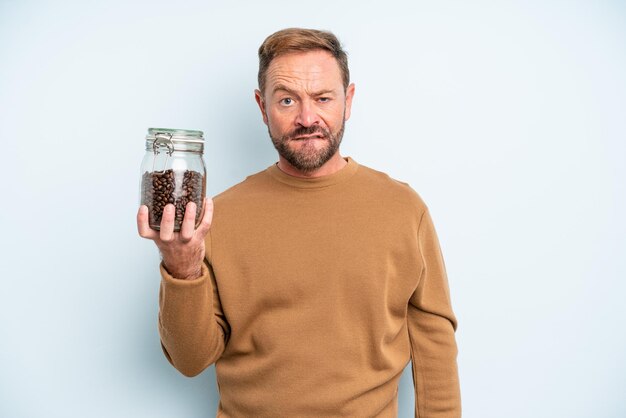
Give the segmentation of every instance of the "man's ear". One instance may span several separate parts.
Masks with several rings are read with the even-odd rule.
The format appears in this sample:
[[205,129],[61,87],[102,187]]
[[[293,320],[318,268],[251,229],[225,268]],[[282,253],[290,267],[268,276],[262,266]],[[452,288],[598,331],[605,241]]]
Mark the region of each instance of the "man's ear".
[[255,89],[255,99],[261,111],[264,123],[268,126],[268,121],[267,114],[265,106],[265,103],[263,99],[262,94],[259,89]]
[[346,90],[345,114],[345,120],[346,122],[349,118],[351,114],[351,109],[352,101],[355,91],[355,87],[354,83],[351,83]]

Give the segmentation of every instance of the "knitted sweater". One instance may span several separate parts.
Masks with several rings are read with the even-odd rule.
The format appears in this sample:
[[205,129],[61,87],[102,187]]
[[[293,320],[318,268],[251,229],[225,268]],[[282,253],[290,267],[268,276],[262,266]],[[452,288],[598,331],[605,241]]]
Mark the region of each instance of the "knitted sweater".
[[430,213],[421,198],[407,185],[347,158],[348,165],[331,175],[310,179],[289,176],[273,165],[215,197],[213,222],[206,240],[206,256],[200,279],[182,281],[171,276],[161,264],[159,329],[164,353],[173,366],[187,376],[196,375],[214,362],[220,397],[217,418],[335,417],[397,417],[397,389],[403,369],[412,361],[416,418],[455,418],[461,416],[455,335],[457,323],[452,310],[444,263]]

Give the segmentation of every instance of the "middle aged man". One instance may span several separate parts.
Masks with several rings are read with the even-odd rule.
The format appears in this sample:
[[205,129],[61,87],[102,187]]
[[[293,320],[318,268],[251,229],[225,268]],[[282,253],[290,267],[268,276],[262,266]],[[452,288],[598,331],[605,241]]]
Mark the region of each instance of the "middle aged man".
[[207,201],[202,224],[194,230],[195,206],[190,202],[180,232],[173,233],[173,209],[167,207],[159,232],[149,229],[145,205],[138,212],[139,235],[154,240],[162,253],[159,328],[163,349],[169,361],[186,376],[194,376],[215,362],[220,395],[217,417],[397,417],[397,384],[406,365],[412,359],[416,418],[455,418],[461,415],[455,339],[456,320],[452,310],[444,264],[429,211],[418,195],[407,185],[340,155],[339,150],[345,123],[350,116],[355,87],[350,83],[346,55],[332,32],[287,28],[268,37],[259,50],[259,89],[254,93],[278,156],[278,163]]

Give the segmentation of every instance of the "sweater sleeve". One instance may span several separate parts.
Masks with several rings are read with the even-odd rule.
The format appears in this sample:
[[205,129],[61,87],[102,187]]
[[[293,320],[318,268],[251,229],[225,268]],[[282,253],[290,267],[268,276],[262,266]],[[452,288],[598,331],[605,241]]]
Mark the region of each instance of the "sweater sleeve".
[[163,350],[166,357],[171,364],[184,375],[191,377],[196,375],[218,360],[224,351],[230,332],[230,328],[223,313],[213,271],[209,262],[205,259],[202,266],[202,276],[193,280],[182,280],[174,278],[170,275],[161,262],[160,269],[162,277],[159,298],[159,319],[158,326]]
[[452,310],[445,266],[436,232],[427,208],[422,216],[418,232],[419,247],[422,260],[422,270],[416,289],[409,301],[407,317],[411,348],[412,374],[415,390],[415,418],[461,418],[461,408],[460,391],[457,366],[457,347],[454,333],[457,327],[457,321]]

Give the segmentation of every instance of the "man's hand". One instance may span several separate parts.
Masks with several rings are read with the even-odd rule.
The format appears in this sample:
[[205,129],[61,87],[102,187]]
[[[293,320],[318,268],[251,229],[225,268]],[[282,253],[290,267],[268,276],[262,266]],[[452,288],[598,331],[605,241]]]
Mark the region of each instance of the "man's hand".
[[165,207],[160,226],[160,231],[153,230],[149,225],[148,214],[148,208],[145,204],[140,206],[137,216],[137,224],[139,235],[144,238],[153,240],[161,252],[164,266],[171,275],[178,279],[194,279],[201,276],[201,267],[205,254],[205,238],[211,226],[213,211],[213,201],[209,198],[204,198],[204,213],[201,221],[196,230],[195,227],[196,204],[190,201],[186,207],[180,232],[174,232],[174,205],[168,203]]

